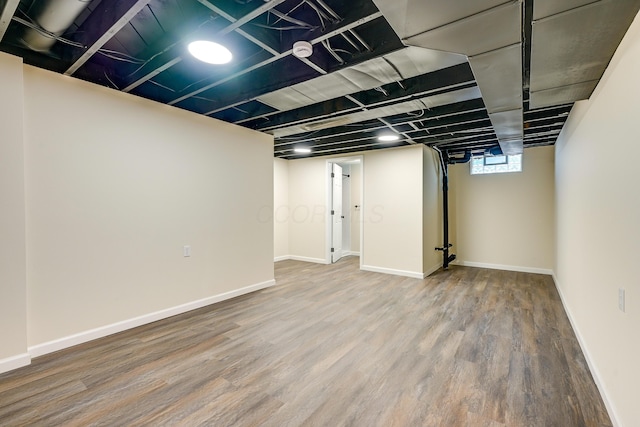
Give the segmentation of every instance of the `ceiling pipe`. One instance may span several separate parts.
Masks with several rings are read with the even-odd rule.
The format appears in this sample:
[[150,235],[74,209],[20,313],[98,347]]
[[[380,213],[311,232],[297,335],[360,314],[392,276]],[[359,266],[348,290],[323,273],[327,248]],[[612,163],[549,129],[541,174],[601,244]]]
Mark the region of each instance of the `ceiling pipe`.
[[85,0],[48,0],[40,9],[33,20],[43,31],[32,28],[28,28],[22,38],[22,40],[26,46],[33,50],[42,52],[47,51],[56,43],[56,37],[62,35],[72,24],[89,3]]
[[450,263],[456,259],[456,254],[450,254],[450,251],[453,246],[449,241],[449,220],[448,197],[448,169],[449,159],[448,152],[444,152],[436,148],[433,149],[438,153],[442,175],[443,203],[442,201],[443,211],[443,246],[434,248],[437,251],[443,251],[443,269],[447,269]]
[[449,164],[461,164],[468,163],[471,159],[472,155],[470,150],[466,150],[464,153],[463,157],[451,157],[447,156],[448,158],[447,160]]

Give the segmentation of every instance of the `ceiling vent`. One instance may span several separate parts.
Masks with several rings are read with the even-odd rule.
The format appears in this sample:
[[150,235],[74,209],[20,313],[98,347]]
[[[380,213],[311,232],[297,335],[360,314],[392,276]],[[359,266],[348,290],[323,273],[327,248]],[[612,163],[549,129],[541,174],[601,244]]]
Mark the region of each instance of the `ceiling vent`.
[[40,2],[40,8],[35,18],[35,24],[42,29],[28,28],[22,38],[25,45],[31,49],[37,51],[48,51],[56,41],[56,36],[60,36],[71,26],[74,21],[87,6],[88,2],[85,0],[53,0],[46,2]]
[[306,41],[296,41],[293,46],[293,55],[299,58],[306,58],[311,56],[313,52],[312,44]]

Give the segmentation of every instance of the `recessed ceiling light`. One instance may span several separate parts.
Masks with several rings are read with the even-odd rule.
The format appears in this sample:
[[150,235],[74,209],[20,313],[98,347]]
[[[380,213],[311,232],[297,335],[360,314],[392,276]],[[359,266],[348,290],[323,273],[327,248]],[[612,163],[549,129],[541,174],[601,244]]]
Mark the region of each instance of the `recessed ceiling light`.
[[225,47],[217,43],[203,40],[200,40],[189,43],[188,48],[189,52],[196,58],[204,62],[211,64],[226,64],[232,60],[232,53]]
[[311,153],[311,149],[309,148],[300,147],[298,148],[294,148],[294,152],[302,154],[306,154]]
[[391,142],[399,140],[401,138],[396,134],[383,134],[385,135],[380,135],[378,138],[379,141],[386,142]]

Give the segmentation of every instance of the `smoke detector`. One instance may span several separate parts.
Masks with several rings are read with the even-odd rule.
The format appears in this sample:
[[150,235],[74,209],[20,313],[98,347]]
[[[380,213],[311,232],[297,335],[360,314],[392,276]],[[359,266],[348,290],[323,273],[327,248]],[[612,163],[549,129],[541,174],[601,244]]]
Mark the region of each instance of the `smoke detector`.
[[312,44],[306,41],[296,41],[293,46],[293,55],[299,58],[306,58],[312,55],[313,51]]

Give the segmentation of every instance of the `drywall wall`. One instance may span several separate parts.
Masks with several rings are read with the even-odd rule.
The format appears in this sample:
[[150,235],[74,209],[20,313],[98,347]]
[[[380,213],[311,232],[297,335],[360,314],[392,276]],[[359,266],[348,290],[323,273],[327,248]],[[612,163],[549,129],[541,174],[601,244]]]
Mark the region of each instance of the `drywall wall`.
[[342,248],[343,256],[351,254],[351,211],[350,207],[351,203],[351,168],[350,164],[340,164],[343,173],[342,180]]
[[[441,238],[441,204],[439,190],[439,174],[434,152],[420,145],[361,153],[362,163],[349,163],[351,206],[351,252],[360,253],[362,269],[418,277],[431,272],[441,260],[432,249]],[[326,262],[326,242],[327,238],[326,217],[328,197],[328,162],[333,160],[340,161],[345,158],[327,157],[289,160],[289,246],[291,258],[315,262]],[[360,236],[360,221],[362,221],[362,236]],[[429,254],[425,254],[425,248],[429,248]],[[426,208],[428,213],[423,217]]]
[[26,268],[24,166],[23,121],[23,92],[22,59],[0,53],[0,110],[0,127],[2,134],[0,145],[0,324],[0,373],[29,363],[30,359],[27,354],[26,327]]
[[[556,186],[557,256],[555,278],[568,313],[615,424],[619,426],[636,426],[640,420],[640,408],[637,397],[640,380],[640,342],[637,338],[640,321],[640,276],[637,264],[640,251],[640,192],[638,188],[638,162],[640,151],[637,134],[640,111],[636,104],[640,91],[640,19],[636,17],[590,100],[576,103],[556,144]],[[626,305],[624,313],[618,307],[618,291],[621,287],[626,290]]]
[[322,263],[326,262],[326,224],[328,168],[326,158],[313,158],[289,161],[289,210],[288,214],[289,228],[289,248],[291,256],[298,259]]
[[[274,260],[286,259],[290,255],[289,246],[289,174],[288,161],[283,159],[274,158],[274,209],[273,213],[274,233]],[[268,218],[266,211],[264,218]]]
[[363,169],[364,176],[363,213],[363,269],[373,270],[418,277],[422,277],[423,271],[423,145],[373,151],[365,154]]
[[441,252],[435,250],[436,247],[441,247],[443,242],[443,224],[442,187],[442,177],[438,154],[432,149],[425,146],[423,148],[423,266],[423,272],[428,275],[436,271],[442,265],[443,257]]
[[450,179],[454,188],[452,192],[452,213],[455,217],[454,250],[458,257],[457,262],[466,265],[490,267],[551,274],[554,262],[554,147],[527,148],[523,155],[523,171],[519,173],[480,175],[470,175],[469,163],[449,166]]
[[351,237],[350,248],[352,253],[360,255],[360,236],[361,220],[360,218],[362,202],[361,188],[362,178],[362,165],[359,163],[352,163],[350,166],[351,182],[350,207],[349,205],[351,224]]
[[[179,306],[273,284],[274,223],[262,215],[273,211],[273,137],[32,67],[24,67],[28,293],[28,343],[34,354],[54,347],[70,337]],[[183,245],[191,246],[191,257],[183,257]]]

